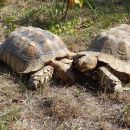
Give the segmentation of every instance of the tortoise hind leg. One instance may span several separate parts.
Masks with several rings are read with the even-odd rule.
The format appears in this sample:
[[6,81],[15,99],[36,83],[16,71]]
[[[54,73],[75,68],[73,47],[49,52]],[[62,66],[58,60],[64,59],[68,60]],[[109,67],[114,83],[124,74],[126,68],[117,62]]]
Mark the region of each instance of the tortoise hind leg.
[[99,80],[100,78],[101,87],[105,88],[105,90],[111,90],[115,92],[122,92],[123,90],[123,88],[120,80],[114,75],[105,67],[100,67],[98,70]]
[[40,85],[42,85],[50,80],[53,74],[54,70],[54,68],[52,66],[48,65],[44,67],[43,68],[36,72],[32,75],[31,76],[29,80],[29,88],[33,89],[37,89]]

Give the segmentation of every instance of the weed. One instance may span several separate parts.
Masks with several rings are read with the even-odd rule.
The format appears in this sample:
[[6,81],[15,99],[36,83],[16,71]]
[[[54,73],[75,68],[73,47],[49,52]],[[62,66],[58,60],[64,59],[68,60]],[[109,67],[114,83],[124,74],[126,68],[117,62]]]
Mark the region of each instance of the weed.
[[19,113],[20,115],[19,110],[20,109],[13,107],[9,109],[8,109],[1,113],[0,114],[0,129],[3,130],[7,130],[10,126],[11,125],[15,122],[18,121],[19,117]]
[[124,125],[129,126],[130,126],[130,106],[128,105],[126,105],[123,110],[123,116],[122,121]]
[[61,22],[55,25],[51,25],[49,30],[59,35],[59,34],[63,34],[64,33],[66,35],[71,35],[75,34],[75,29],[76,25],[80,22],[80,19],[74,19],[74,20],[63,23]]
[[4,32],[7,37],[11,32],[15,30],[16,26],[15,22],[17,18],[14,16],[10,16],[6,18],[5,18],[4,22],[5,28],[5,32]]

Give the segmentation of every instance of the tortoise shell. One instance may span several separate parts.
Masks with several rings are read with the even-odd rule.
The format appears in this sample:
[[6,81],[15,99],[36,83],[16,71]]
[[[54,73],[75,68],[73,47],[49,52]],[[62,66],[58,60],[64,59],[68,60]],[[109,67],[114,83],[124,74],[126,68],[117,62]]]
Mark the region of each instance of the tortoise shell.
[[62,40],[56,35],[48,31],[40,29],[40,28],[33,27],[29,26],[31,27],[22,27],[18,28],[9,35],[5,41],[3,45],[2,60],[8,64],[10,66],[17,72],[22,73],[29,73],[29,72],[38,70],[44,66],[45,62],[46,62],[57,57],[61,57],[65,56],[68,52],[68,50]]
[[89,53],[94,55],[98,54],[98,60],[108,64],[110,67],[119,72],[123,72],[129,74],[130,74],[130,26],[125,24],[123,24],[117,27],[112,28],[107,31],[102,32],[100,35],[95,38],[90,47],[88,50],[89,50]]

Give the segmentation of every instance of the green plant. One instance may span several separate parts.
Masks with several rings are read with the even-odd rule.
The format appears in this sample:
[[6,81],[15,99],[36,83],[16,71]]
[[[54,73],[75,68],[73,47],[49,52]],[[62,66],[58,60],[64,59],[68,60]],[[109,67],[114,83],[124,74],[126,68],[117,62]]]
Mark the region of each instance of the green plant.
[[65,33],[63,34],[72,35],[75,33],[75,27],[80,21],[80,19],[74,19],[70,21],[66,21],[65,23],[60,22],[60,23],[54,25],[52,24],[49,29],[51,31],[59,35]]
[[12,108],[11,108],[7,110],[5,110],[5,111],[0,113],[0,129],[3,130],[8,130],[8,129],[10,125],[18,120],[20,114],[19,113],[19,109],[18,109],[14,107]]
[[4,19],[5,33],[6,36],[11,32],[15,30],[16,26],[17,17],[13,16],[9,16]]
[[[62,15],[62,19],[64,21],[66,19],[67,13],[70,6],[72,8],[72,6],[74,6],[75,4],[78,4],[81,7],[83,6],[83,2],[84,0],[67,0],[67,3],[66,0],[64,0],[62,2],[61,1],[59,5],[57,0],[55,1],[55,4],[56,6],[55,6],[56,10],[59,10],[57,11],[59,16],[60,10]],[[61,4],[62,3],[62,4]]]
[[56,11],[54,7],[51,8],[50,4],[49,6],[45,6],[41,5],[35,8],[30,8],[26,9],[20,19],[21,23],[27,26],[29,25],[34,26],[40,27],[44,29],[47,29],[49,25],[50,26],[51,24],[55,24],[57,19],[56,17],[57,13],[57,9]]

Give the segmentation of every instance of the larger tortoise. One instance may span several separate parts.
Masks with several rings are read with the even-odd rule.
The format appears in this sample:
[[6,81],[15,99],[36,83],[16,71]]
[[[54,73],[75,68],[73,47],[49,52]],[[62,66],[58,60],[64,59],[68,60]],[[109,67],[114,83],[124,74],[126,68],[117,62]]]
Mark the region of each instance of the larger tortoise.
[[116,91],[121,91],[123,90],[122,86],[121,81],[127,82],[130,81],[130,26],[125,24],[122,24],[122,25],[115,27],[103,32],[95,38],[91,45],[90,46],[87,51],[81,52],[78,53],[79,57],[74,60],[75,67],[80,71],[84,73],[89,72],[98,71],[98,77],[99,77],[102,84],[108,86],[106,87],[111,87],[115,88]]
[[69,51],[61,39],[56,35],[46,30],[43,30],[39,28],[28,26],[30,27],[20,27],[18,28],[9,35],[5,41],[0,47],[0,60],[1,60],[9,65],[15,72],[24,74],[28,73],[32,74],[29,81],[29,85],[34,88],[36,88],[40,85],[38,84],[42,84],[46,81],[52,76],[54,68],[56,69],[59,76],[62,80],[68,80],[73,82],[74,81],[74,77],[73,73],[71,69],[71,65],[67,63],[71,62],[73,62],[66,58],[70,58],[75,55],[75,54]]

